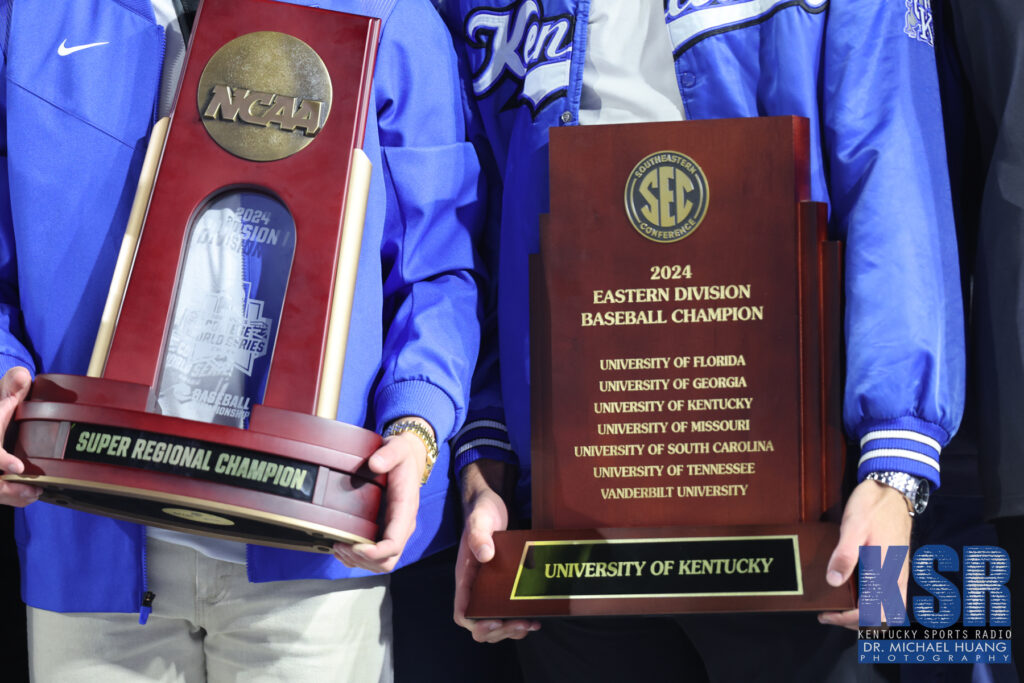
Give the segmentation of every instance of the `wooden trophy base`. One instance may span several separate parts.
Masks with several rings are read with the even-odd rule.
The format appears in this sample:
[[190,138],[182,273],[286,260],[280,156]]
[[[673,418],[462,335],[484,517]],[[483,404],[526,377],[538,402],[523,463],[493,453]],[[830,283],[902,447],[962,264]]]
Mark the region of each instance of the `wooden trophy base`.
[[23,475],[4,475],[5,480],[32,484],[43,489],[42,501],[163,528],[234,540],[328,554],[334,542],[372,542],[377,533],[377,515],[385,479],[366,468],[365,461],[379,446],[382,439],[371,431],[323,418],[258,405],[253,407],[248,430],[147,413],[150,387],[117,381],[52,374],[36,378],[29,399],[20,406],[14,418],[19,434],[15,453],[26,464]]
[[705,526],[568,530],[511,531],[495,533],[495,559],[480,567],[466,615],[473,618],[510,618],[769,611],[827,611],[852,609],[856,603],[852,583],[835,589],[825,582],[826,565],[839,536],[838,524],[822,522],[781,525],[740,527]]

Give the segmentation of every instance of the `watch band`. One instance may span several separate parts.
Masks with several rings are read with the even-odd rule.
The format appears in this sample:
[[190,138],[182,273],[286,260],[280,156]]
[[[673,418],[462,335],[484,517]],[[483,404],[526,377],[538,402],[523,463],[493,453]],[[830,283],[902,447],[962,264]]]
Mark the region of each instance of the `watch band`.
[[426,464],[420,484],[425,485],[439,454],[437,443],[433,433],[416,420],[403,419],[392,423],[384,431],[382,436],[387,437],[409,432],[417,436],[423,444],[426,450]]
[[926,509],[930,495],[930,484],[927,479],[899,471],[876,471],[866,475],[865,479],[869,479],[888,486],[901,492],[907,500],[909,505],[909,513],[911,517],[921,514]]

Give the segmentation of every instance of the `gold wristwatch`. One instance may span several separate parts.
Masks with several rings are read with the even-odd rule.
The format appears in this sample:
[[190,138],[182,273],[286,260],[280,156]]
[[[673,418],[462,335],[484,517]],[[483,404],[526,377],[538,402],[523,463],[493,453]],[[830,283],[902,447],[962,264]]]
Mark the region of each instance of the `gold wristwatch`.
[[439,454],[436,439],[432,431],[419,421],[411,419],[400,419],[388,425],[382,436],[387,437],[408,432],[412,433],[420,439],[426,450],[426,463],[421,482],[421,486],[426,483]]

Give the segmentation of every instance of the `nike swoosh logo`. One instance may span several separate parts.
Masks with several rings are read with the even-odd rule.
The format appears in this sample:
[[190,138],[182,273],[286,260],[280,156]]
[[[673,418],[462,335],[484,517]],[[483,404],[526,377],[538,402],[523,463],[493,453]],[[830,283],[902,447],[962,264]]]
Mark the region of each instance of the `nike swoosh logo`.
[[109,44],[110,41],[98,42],[70,47],[66,46],[66,38],[57,49],[58,55],[63,57],[79,51],[98,46]]

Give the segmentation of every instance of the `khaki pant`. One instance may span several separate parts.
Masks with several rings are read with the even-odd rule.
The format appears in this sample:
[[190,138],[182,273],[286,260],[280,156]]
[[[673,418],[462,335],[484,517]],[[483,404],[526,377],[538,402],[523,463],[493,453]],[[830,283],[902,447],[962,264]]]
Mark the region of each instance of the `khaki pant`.
[[101,613],[61,613],[28,608],[28,632],[30,667],[34,681],[118,683],[128,681],[232,682],[236,681],[359,682],[392,682],[390,599],[387,592],[388,576],[333,581],[311,580],[248,583],[245,566],[212,559],[185,547],[150,539],[148,557],[150,590],[156,595],[147,625],[139,625],[139,614]]

